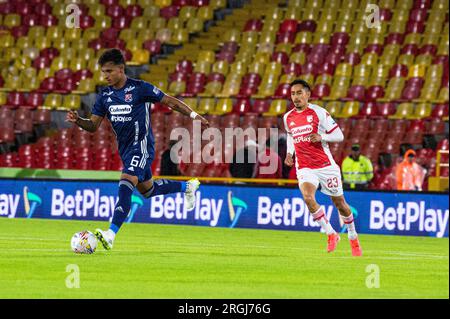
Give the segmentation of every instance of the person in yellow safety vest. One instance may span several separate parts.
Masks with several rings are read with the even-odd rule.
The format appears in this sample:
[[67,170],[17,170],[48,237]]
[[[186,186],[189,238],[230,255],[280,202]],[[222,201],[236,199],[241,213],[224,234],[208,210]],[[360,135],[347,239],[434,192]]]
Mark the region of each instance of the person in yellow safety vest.
[[373,167],[371,161],[360,153],[360,144],[353,144],[351,149],[352,151],[350,155],[343,160],[342,166],[343,182],[344,188],[349,189],[354,189],[358,190],[363,189],[367,189],[369,184],[373,177]]

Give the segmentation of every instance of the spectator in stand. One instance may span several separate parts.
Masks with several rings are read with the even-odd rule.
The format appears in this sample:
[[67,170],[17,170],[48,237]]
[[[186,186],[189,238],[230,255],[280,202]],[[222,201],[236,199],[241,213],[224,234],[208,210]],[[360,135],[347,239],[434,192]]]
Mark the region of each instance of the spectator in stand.
[[171,159],[174,158],[174,159],[178,158],[178,154],[175,153],[171,155],[173,152],[172,147],[178,142],[175,140],[171,140],[169,143],[168,149],[164,151],[161,157],[161,175],[166,176],[179,176],[180,174],[180,170],[179,172],[178,165]]
[[397,190],[410,190],[422,191],[422,186],[425,176],[426,170],[416,163],[416,152],[412,149],[410,149],[405,152],[403,161],[397,165],[396,172],[396,176]]
[[258,146],[256,142],[252,140],[248,140],[243,148],[237,150],[233,157],[232,163],[230,163],[229,169],[232,177],[239,178],[253,178],[255,175],[255,165],[257,153]]
[[280,179],[283,177],[282,173],[283,165],[280,157],[276,151],[271,148],[271,144],[272,145],[278,144],[278,140],[275,140],[269,137],[266,142],[265,148],[258,152],[258,159],[255,170],[255,178]]
[[373,167],[371,161],[366,156],[361,155],[360,148],[360,144],[353,144],[351,150],[351,154],[345,158],[342,164],[342,171],[344,183],[344,188],[349,189],[360,190],[367,189],[369,184],[373,177]]

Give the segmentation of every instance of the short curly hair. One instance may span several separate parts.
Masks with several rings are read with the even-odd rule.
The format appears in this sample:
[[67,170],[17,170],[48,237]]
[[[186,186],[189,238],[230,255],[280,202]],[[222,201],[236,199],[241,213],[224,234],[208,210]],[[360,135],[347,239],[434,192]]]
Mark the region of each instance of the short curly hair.
[[122,53],[119,49],[113,48],[105,51],[100,57],[97,63],[101,66],[109,62],[111,62],[115,65],[121,65],[121,64],[125,65],[125,59]]

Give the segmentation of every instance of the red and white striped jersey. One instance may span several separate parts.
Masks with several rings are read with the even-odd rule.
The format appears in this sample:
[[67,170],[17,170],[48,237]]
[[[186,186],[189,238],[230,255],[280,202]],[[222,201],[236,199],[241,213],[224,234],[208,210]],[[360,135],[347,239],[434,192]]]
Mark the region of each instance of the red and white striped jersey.
[[314,144],[310,141],[309,134],[316,133],[320,135],[331,133],[339,127],[329,113],[323,108],[317,105],[308,103],[308,107],[304,110],[300,112],[294,108],[284,115],[284,123],[287,133],[291,135],[295,149],[296,161],[296,165],[298,169],[304,168],[317,169],[326,167],[332,165],[336,165],[328,146],[328,143],[323,140]]

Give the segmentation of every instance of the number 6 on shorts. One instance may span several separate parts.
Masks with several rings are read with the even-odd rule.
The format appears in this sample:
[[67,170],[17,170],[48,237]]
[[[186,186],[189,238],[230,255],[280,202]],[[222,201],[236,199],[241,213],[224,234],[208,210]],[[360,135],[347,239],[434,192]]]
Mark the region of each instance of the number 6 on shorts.
[[139,157],[140,156],[136,155],[131,159],[131,161],[130,165],[134,167],[137,167],[139,163]]

